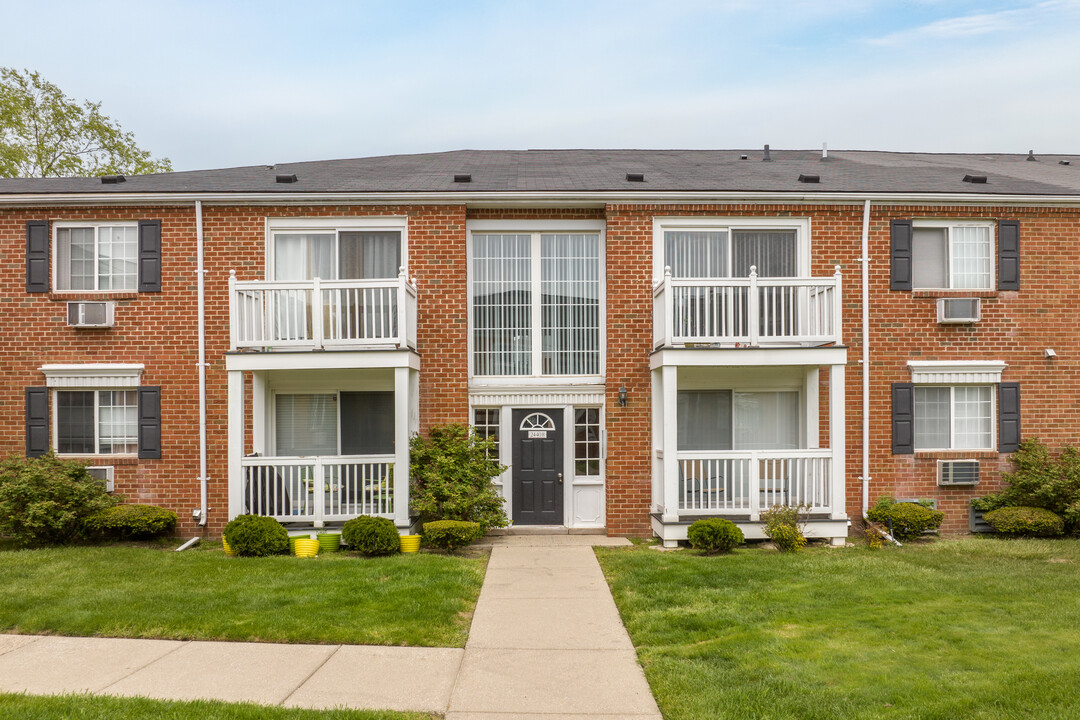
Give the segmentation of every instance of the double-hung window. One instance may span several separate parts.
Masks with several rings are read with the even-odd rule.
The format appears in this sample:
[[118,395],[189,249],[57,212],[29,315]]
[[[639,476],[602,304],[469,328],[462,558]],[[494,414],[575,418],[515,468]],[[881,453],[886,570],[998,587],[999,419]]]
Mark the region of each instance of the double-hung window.
[[993,288],[993,239],[992,226],[988,223],[944,223],[933,221],[914,221],[912,231],[912,285],[914,289],[954,289],[989,290]]
[[321,279],[325,280],[368,279],[387,279],[397,277],[401,263],[401,232],[394,230],[282,230],[273,232],[273,278],[280,281]]
[[138,450],[138,399],[136,390],[59,390],[55,393],[56,411],[56,449],[59,454],[104,455],[135,454]]
[[993,387],[988,385],[916,386],[914,390],[914,450],[967,449],[993,449],[994,430]]
[[471,235],[471,267],[472,370],[474,376],[538,376],[599,375],[601,371],[601,237],[599,231],[508,232],[480,232],[474,229]]
[[86,291],[97,292],[136,291],[138,282],[138,228],[136,223],[117,223],[113,224],[73,225],[57,225],[56,230],[56,290],[61,291]]

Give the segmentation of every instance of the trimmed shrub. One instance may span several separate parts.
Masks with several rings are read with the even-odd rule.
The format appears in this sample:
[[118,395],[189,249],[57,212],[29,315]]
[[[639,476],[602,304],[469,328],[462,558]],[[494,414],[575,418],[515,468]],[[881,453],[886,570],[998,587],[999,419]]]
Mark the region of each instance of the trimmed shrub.
[[999,533],[1013,535],[1048,537],[1062,535],[1064,531],[1064,522],[1062,517],[1051,511],[1043,508],[1024,506],[1010,506],[987,512],[983,518]]
[[122,539],[145,539],[170,534],[174,531],[177,523],[177,514],[159,506],[141,504],[121,504],[98,512],[88,518],[87,525],[89,529],[101,535],[115,537]]
[[720,518],[700,519],[691,524],[687,532],[688,541],[693,548],[702,550],[707,554],[727,553],[737,546],[745,542],[744,534],[733,522]]
[[777,505],[761,513],[761,519],[764,524],[763,532],[776,546],[782,552],[797,552],[805,546],[807,541],[803,531],[805,520],[803,516],[803,506],[787,506]]
[[256,515],[240,515],[226,525],[224,532],[224,539],[237,556],[258,557],[285,553],[288,549],[288,535],[281,523],[272,518]]
[[446,550],[452,553],[483,536],[485,531],[479,523],[466,521],[445,520],[424,523],[422,527],[422,534],[424,543],[429,546]]
[[921,536],[925,531],[939,528],[944,518],[944,513],[922,504],[907,502],[897,502],[893,497],[881,496],[873,507],[868,510],[867,515],[870,520],[889,528],[892,535],[899,540],[910,540]]
[[24,545],[67,544],[83,540],[87,535],[86,521],[92,515],[116,504],[119,500],[107,493],[104,482],[89,475],[83,463],[58,459],[50,453],[44,456],[30,459],[13,456],[0,462],[0,535],[7,535]]
[[1040,507],[1051,511],[1065,519],[1066,530],[1072,533],[1080,533],[1080,451],[1069,445],[1064,446],[1056,458],[1048,447],[1036,438],[1030,438],[1021,442],[1018,449],[1010,458],[1013,468],[1012,472],[1004,474],[1002,479],[1008,484],[1001,492],[973,500],[972,505],[977,509],[990,511],[1005,507]]
[[379,556],[390,555],[400,551],[400,535],[393,521],[387,518],[371,516],[360,516],[345,522],[342,528],[341,539],[344,544],[366,556]]
[[441,520],[452,520],[477,522],[485,532],[494,527],[506,527],[509,523],[504,506],[504,499],[491,482],[506,469],[491,457],[494,446],[490,440],[479,437],[469,427],[459,424],[432,427],[428,437],[414,436],[410,443],[410,470],[412,481],[409,500],[410,510],[418,514],[422,522]]

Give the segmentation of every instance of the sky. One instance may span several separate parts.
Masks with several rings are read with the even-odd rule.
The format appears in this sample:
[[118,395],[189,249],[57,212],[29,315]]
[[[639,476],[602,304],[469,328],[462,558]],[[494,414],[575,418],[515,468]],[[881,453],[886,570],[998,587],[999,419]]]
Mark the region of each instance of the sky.
[[1080,153],[1080,0],[1025,2],[951,0],[895,2],[740,0],[560,0],[284,2],[111,0],[0,0],[0,66],[36,70],[74,99],[100,101],[104,112],[134,134],[139,144],[182,170],[463,149],[604,148],[798,149],[828,148],[903,151]]

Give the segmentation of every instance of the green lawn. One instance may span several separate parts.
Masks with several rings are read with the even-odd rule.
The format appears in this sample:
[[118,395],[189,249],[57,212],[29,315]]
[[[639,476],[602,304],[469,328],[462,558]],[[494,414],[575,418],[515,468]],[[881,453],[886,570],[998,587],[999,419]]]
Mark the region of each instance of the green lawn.
[[195,718],[203,720],[432,720],[433,716],[422,713],[402,713],[386,711],[361,711],[345,710],[317,711],[209,701],[174,702],[135,698],[98,697],[86,695],[70,695],[43,697],[0,693],[0,716],[6,720],[54,720],[59,717],[68,720],[189,720]]
[[1080,718],[1080,541],[1003,540],[980,538],[876,550],[815,548],[794,556],[752,548],[728,556],[704,557],[689,551],[663,553],[645,548],[597,548],[597,554],[661,710],[667,720],[729,718],[841,720],[851,718],[941,720],[1060,720]]
[[94,636],[311,643],[333,643],[463,647],[486,567],[486,558],[465,558],[423,553],[366,559],[346,553],[325,554],[314,560],[283,556],[264,558],[227,558],[219,549],[176,552],[119,545],[0,552],[0,632]]

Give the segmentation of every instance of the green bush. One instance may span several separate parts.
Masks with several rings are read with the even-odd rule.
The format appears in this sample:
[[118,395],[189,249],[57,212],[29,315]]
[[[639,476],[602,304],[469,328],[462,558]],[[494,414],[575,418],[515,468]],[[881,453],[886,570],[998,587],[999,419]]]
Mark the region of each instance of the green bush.
[[1010,458],[1013,466],[1012,472],[1004,474],[1002,478],[1007,485],[1001,492],[973,500],[972,505],[978,509],[989,511],[1004,507],[1038,507],[1047,509],[1064,518],[1068,532],[1080,533],[1080,451],[1071,446],[1064,446],[1055,459],[1048,447],[1036,438],[1030,438],[1021,442],[1018,449]]
[[733,522],[720,518],[710,518],[694,521],[687,530],[688,541],[693,548],[702,550],[707,554],[726,553],[745,542],[744,534]]
[[1062,517],[1055,513],[1044,508],[1023,506],[1009,506],[985,513],[984,519],[999,533],[1013,535],[1034,536],[1045,537],[1062,535],[1064,531],[1064,522]]
[[422,527],[422,534],[424,543],[429,546],[447,550],[452,553],[483,536],[485,531],[479,523],[466,521],[448,520],[425,522]]
[[104,482],[90,476],[83,463],[58,459],[51,454],[31,459],[13,456],[0,462],[0,535],[7,535],[23,545],[66,544],[83,540],[87,534],[86,520],[94,514],[115,504],[118,500],[107,493]]
[[890,529],[891,535],[900,540],[910,540],[918,537],[926,531],[939,528],[944,518],[944,513],[922,504],[907,502],[898,502],[892,497],[882,496],[867,513],[869,519]]
[[239,556],[259,557],[285,553],[288,549],[288,535],[284,527],[275,519],[257,515],[240,515],[227,524],[224,531],[224,539],[235,553]]
[[804,506],[790,506],[776,505],[760,514],[764,525],[763,532],[776,546],[782,552],[796,552],[803,548],[807,542],[804,533],[805,520],[803,514]]
[[414,436],[410,444],[410,469],[412,480],[410,495],[410,510],[418,514],[422,522],[441,520],[452,520],[477,522],[485,532],[494,527],[506,527],[509,523],[504,506],[504,499],[491,482],[506,469],[490,456],[494,446],[491,441],[478,436],[465,425],[451,424],[432,428],[428,437]]
[[122,539],[146,539],[171,534],[175,529],[177,522],[177,514],[171,511],[154,505],[136,504],[120,504],[98,512],[88,518],[87,525],[90,530],[101,535],[115,537]]
[[362,554],[368,556],[377,556],[390,555],[400,551],[400,535],[393,521],[383,517],[367,516],[360,516],[345,522],[342,528],[342,542]]

